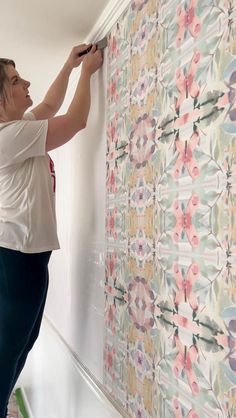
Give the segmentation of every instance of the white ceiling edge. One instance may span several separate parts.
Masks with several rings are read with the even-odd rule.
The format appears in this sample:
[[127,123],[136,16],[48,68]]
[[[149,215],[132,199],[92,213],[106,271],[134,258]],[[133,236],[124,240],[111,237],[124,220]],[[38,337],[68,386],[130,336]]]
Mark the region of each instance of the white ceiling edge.
[[128,6],[132,0],[110,0],[100,16],[86,39],[86,43],[94,42],[102,38],[107,35],[122,14]]
[[[35,57],[35,48],[32,43],[33,50],[29,62],[25,69],[23,66],[23,62],[28,62],[23,59],[23,53],[16,57],[17,63],[22,61],[22,66],[19,66],[20,72],[33,83],[31,89],[35,104],[41,101],[44,96],[42,93],[43,90],[47,91],[48,86],[54,79],[55,71],[59,71],[63,63],[70,51],[68,47],[68,37],[62,42],[60,39],[60,51],[54,49],[53,54],[43,45],[37,45],[38,53]],[[130,0],[110,0],[105,7],[88,34],[84,39],[83,42],[89,43],[93,43],[107,35],[108,35],[112,28],[119,19],[122,14],[132,1]],[[72,91],[82,68],[80,67],[74,71],[70,78],[68,89],[68,91]],[[31,44],[30,42],[27,49],[29,50]],[[35,72],[35,69],[40,70]]]
[[[93,43],[104,37],[109,34],[112,28],[119,19],[123,12],[124,12],[131,2],[131,0],[110,0],[109,2],[96,22],[94,26],[90,32],[85,40],[85,43]],[[72,86],[78,77],[78,72],[71,81],[70,85]]]

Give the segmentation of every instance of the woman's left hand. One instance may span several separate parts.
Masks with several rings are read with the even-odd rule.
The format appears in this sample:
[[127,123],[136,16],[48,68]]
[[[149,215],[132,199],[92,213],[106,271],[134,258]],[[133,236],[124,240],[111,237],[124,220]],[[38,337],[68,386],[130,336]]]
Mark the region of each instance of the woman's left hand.
[[80,53],[88,49],[92,44],[80,44],[82,45],[75,46],[72,50],[66,63],[71,70],[79,66],[83,60],[85,56],[86,55],[79,57],[79,53]]

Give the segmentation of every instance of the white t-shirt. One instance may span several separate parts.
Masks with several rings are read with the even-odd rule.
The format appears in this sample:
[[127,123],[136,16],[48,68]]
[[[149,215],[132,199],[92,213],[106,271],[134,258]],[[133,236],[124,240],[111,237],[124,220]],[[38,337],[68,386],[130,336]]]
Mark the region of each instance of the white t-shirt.
[[0,123],[0,246],[26,253],[35,253],[54,250],[60,248],[57,235],[57,231],[55,209],[55,174],[52,161],[46,151],[46,140],[48,125],[48,120],[36,121],[32,112],[24,115],[23,120],[13,121],[5,123]]

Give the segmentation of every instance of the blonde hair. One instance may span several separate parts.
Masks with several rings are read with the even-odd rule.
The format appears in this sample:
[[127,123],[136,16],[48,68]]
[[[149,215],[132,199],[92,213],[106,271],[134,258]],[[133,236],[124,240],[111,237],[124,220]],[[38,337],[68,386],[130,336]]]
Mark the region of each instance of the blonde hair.
[[7,64],[8,65],[12,65],[15,69],[15,63],[13,60],[4,58],[0,58],[0,99],[2,99],[4,107],[6,103],[8,96],[7,98],[6,82],[8,81],[8,77],[6,69]]

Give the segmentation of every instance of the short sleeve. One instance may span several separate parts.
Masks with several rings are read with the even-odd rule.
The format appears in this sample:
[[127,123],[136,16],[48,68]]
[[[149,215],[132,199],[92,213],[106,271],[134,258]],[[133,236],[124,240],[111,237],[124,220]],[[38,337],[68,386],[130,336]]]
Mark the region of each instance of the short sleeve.
[[23,120],[14,121],[2,124],[0,124],[0,168],[4,168],[8,166],[22,162],[29,158],[34,157],[42,156],[46,155],[46,142],[48,126],[48,120],[27,120],[23,119]]
[[23,120],[36,120],[34,113],[31,111],[32,112],[28,112],[23,115]]

